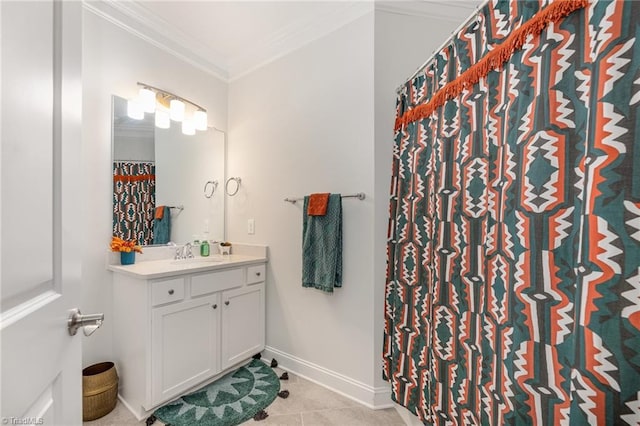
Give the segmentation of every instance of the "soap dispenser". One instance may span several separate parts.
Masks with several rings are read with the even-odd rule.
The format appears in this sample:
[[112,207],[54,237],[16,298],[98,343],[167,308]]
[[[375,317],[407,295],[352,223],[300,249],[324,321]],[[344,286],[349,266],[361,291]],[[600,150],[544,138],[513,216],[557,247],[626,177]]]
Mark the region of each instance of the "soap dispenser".
[[210,246],[208,240],[205,239],[205,240],[201,242],[200,247],[200,254],[202,257],[206,257],[209,256],[210,252]]
[[[200,245],[200,254],[202,257],[206,257],[210,255],[209,235],[208,230],[205,230],[205,231],[203,235],[203,239]],[[208,225],[207,222],[206,225]]]

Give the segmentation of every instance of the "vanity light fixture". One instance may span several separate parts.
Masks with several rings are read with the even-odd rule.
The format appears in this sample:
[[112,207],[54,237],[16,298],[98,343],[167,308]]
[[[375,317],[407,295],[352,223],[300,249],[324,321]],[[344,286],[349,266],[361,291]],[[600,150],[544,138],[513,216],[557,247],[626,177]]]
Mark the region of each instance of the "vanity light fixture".
[[171,120],[176,121],[180,121],[184,120],[185,112],[185,103],[178,99],[172,99],[170,102],[170,116]]
[[167,110],[162,108],[158,108],[155,113],[155,123],[156,127],[163,129],[169,129],[170,127],[170,114]]
[[195,129],[193,121],[189,119],[185,119],[182,123],[182,133],[186,135],[194,135],[196,129]]
[[138,98],[142,107],[143,111],[147,113],[153,113],[156,108],[156,94],[151,90],[145,87],[140,88]]
[[202,110],[198,110],[194,112],[193,117],[194,126],[196,130],[203,131],[207,129],[207,113]]
[[130,118],[139,120],[144,119],[144,111],[138,99],[133,99],[128,101],[127,106],[127,114]]
[[[165,129],[169,128],[171,124],[171,120],[182,122],[182,132],[186,135],[194,135],[196,130],[202,131],[206,131],[207,127],[207,113],[205,109],[193,102],[172,93],[144,83],[138,82],[140,88],[139,93],[137,98],[129,100],[127,112],[129,117],[136,119],[144,119],[144,112],[151,113],[155,113],[155,123],[156,127]],[[191,116],[187,116],[187,105],[191,109],[196,109]]]

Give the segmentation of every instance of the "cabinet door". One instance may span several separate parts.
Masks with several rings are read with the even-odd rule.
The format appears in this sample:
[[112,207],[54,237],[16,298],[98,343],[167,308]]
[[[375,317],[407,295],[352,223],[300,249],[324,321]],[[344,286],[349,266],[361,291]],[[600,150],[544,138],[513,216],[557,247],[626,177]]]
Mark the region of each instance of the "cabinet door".
[[222,295],[222,368],[224,369],[252,356],[264,349],[265,341],[264,283],[239,289],[226,291]]
[[152,403],[156,404],[170,399],[202,381],[218,373],[220,369],[218,351],[220,306],[218,294],[152,309],[152,375],[151,379]]

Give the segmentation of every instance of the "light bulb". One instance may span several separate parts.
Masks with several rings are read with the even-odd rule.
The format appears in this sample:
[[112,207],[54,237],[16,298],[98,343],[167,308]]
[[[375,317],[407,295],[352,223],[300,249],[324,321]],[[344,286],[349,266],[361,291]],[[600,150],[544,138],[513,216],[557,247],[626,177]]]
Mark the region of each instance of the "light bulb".
[[127,114],[130,118],[138,120],[144,119],[144,112],[139,101],[136,99],[129,99],[127,105]]
[[183,102],[177,99],[170,100],[170,116],[171,120],[177,121],[181,121],[184,119],[185,105]]
[[141,105],[144,112],[151,113],[155,112],[156,104],[156,96],[155,92],[147,88],[144,87],[139,90],[138,100],[139,98]]
[[155,113],[155,126],[162,129],[169,129],[170,127],[170,117],[169,112],[163,109],[158,109]]
[[186,135],[194,135],[195,133],[195,128],[193,122],[193,121],[186,119],[182,122],[182,133]]
[[203,131],[207,130],[207,115],[206,111],[202,110],[197,110],[196,112],[195,110],[193,117],[194,125],[196,130]]

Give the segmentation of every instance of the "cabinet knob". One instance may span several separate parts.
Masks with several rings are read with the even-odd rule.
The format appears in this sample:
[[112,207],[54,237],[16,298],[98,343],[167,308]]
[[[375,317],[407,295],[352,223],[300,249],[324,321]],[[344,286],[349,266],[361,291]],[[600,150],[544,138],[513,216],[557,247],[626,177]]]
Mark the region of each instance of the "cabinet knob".
[[259,276],[261,275],[261,272],[256,272],[256,275]]
[[212,306],[213,309],[217,309],[217,304],[215,304],[213,305]]
[[230,303],[228,300],[224,302],[226,306],[227,304],[227,307]]
[[169,291],[168,289],[168,294],[171,295],[175,294],[174,293],[174,289],[170,289]]

